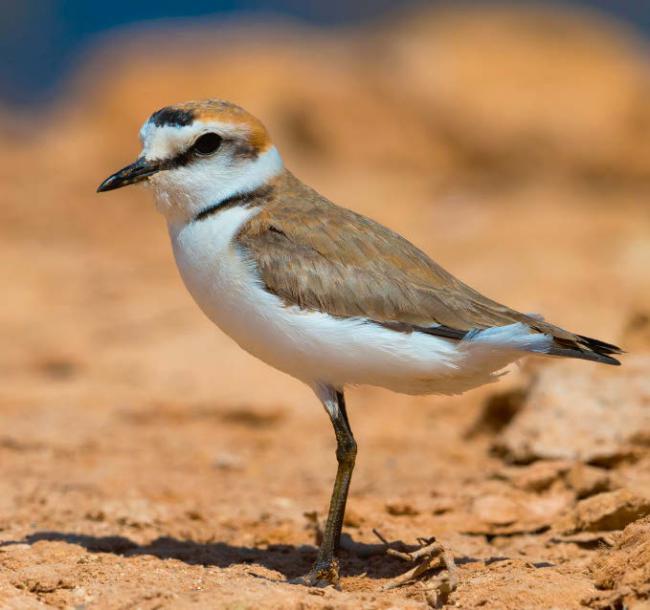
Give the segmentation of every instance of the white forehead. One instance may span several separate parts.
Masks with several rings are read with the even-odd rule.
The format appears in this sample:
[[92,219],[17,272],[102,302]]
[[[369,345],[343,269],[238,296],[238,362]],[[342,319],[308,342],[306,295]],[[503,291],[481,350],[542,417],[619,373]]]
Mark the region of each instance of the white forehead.
[[224,138],[240,139],[247,137],[247,130],[245,125],[216,121],[208,121],[196,120],[190,125],[183,126],[167,125],[158,126],[148,119],[141,128],[139,135],[142,146],[142,156],[148,159],[167,159],[172,158],[186,149],[203,133],[214,132]]

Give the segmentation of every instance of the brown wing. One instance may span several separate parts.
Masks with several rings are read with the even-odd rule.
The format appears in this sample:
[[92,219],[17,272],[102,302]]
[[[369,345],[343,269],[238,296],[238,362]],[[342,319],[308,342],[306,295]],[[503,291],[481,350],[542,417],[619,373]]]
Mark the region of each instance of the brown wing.
[[[245,225],[237,238],[238,244],[255,262],[266,288],[288,304],[343,317],[358,316],[399,330],[433,332],[454,338],[462,338],[468,331],[522,322],[533,330],[554,336],[559,348],[593,351],[579,336],[507,307],[487,298],[455,278],[400,235],[365,217],[331,203],[287,173],[282,179],[281,197],[269,196],[261,212]],[[434,325],[443,327],[435,332]]]

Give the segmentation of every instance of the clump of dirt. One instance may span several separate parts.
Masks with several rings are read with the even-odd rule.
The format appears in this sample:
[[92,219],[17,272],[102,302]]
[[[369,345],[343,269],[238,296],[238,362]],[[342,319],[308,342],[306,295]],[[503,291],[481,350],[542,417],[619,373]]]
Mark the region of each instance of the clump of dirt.
[[563,533],[570,534],[582,531],[602,531],[621,530],[634,521],[641,519],[650,514],[650,498],[638,496],[626,489],[621,489],[613,492],[602,493],[580,501],[566,518],[557,524],[557,528]]
[[637,600],[642,599],[647,604],[650,599],[650,518],[646,517],[628,525],[618,537],[614,548],[605,552],[601,551],[593,561],[590,567],[590,572],[596,587],[603,592],[595,600],[594,607],[636,607]]

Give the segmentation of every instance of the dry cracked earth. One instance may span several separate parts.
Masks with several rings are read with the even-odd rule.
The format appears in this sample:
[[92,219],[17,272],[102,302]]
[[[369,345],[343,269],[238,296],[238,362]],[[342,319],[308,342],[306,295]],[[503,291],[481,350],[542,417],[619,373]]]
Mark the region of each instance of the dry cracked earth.
[[[27,116],[0,111],[2,287],[0,374],[0,609],[36,609],[333,608],[646,609],[650,607],[650,87],[647,50],[631,33],[588,14],[479,8],[406,15],[352,31],[307,31],[295,25],[200,25],[177,30],[122,33],[92,52],[57,107]],[[496,384],[454,398],[401,396],[371,388],[350,389],[347,403],[360,448],[345,525],[341,588],[309,589],[289,582],[309,569],[335,471],[334,440],[326,415],[306,388],[249,357],[205,320],[186,294],[173,265],[164,226],[144,189],[127,189],[99,198],[93,190],[106,175],[136,157],[138,126],[152,110],[175,101],[208,96],[231,98],[263,118],[293,171],[328,197],[397,229],[466,282],[496,299],[585,334],[618,343],[628,352],[619,368],[539,359],[514,368]],[[433,561],[419,577],[396,588],[387,588],[415,565],[387,553],[376,534],[411,545],[434,536],[452,551],[458,566],[458,586],[450,592],[443,568]]]

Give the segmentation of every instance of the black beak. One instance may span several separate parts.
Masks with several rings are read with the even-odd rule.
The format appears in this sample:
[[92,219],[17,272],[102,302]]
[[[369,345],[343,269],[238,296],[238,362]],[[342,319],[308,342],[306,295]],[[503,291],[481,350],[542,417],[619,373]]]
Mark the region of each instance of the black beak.
[[147,160],[142,156],[133,163],[125,167],[109,177],[101,183],[97,189],[97,192],[105,192],[140,182],[161,170],[159,163]]

